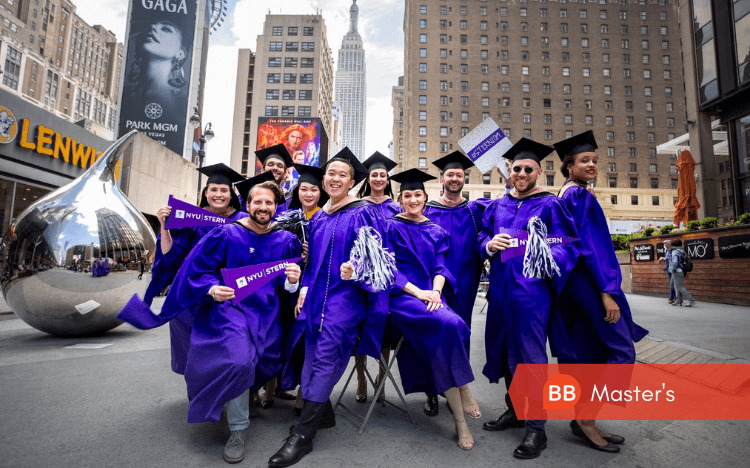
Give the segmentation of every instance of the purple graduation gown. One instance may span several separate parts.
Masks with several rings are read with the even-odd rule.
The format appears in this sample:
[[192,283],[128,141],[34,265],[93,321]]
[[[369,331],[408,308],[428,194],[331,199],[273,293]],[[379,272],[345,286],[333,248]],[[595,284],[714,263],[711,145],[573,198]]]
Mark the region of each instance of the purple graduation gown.
[[363,200],[368,203],[372,210],[376,211],[384,220],[392,217],[404,211],[398,203],[391,199],[387,199],[387,200],[379,204],[374,203],[368,200]]
[[423,290],[433,290],[433,278],[438,274],[445,277],[444,291],[455,288],[455,281],[446,263],[451,245],[448,235],[441,227],[428,220],[420,223],[396,217],[386,221],[388,245],[395,255],[398,269],[395,282],[391,289],[390,303],[391,325],[395,333],[404,334],[405,340],[398,356],[399,371],[405,393],[423,392],[437,394],[454,387],[460,387],[473,381],[474,377],[465,345],[471,332],[465,321],[446,305],[432,312],[428,311],[425,303],[402,290],[408,282]]
[[[454,207],[448,207],[435,201],[428,202],[424,215],[448,233],[451,245],[447,261],[448,269],[456,280],[456,286],[455,291],[445,291],[448,304],[466,323],[471,329],[471,318],[484,261],[481,257],[479,250],[479,235],[481,231],[483,214],[486,207],[492,201],[486,198],[474,201],[466,201]],[[466,345],[468,350],[469,344],[467,340]]]
[[[633,364],[635,360],[634,342],[640,341],[649,331],[634,323],[627,299],[621,288],[621,272],[604,214],[595,196],[583,187],[575,184],[564,191],[561,197],[565,202],[575,221],[580,240],[577,244],[582,254],[574,268],[561,296],[561,310],[576,356],[576,363],[605,364]],[[603,318],[606,314],[601,297],[602,292],[611,294],[621,311],[621,318],[614,324],[607,323]]]
[[284,288],[285,275],[279,275],[242,301],[230,300],[222,303],[214,301],[208,294],[211,286],[224,285],[220,272],[221,268],[234,268],[298,257],[302,249],[295,236],[279,228],[273,229],[268,233],[259,235],[237,223],[218,226],[204,237],[187,257],[174,282],[160,314],[156,316],[147,309],[137,316],[121,314],[117,317],[141,328],[153,328],[189,312],[193,318],[184,373],[189,397],[188,422],[218,421],[225,403],[238,396],[248,389],[255,391],[279,373],[283,362],[282,330],[279,315],[281,301],[290,295]]
[[[173,282],[180,268],[185,262],[187,257],[204,236],[213,230],[217,226],[198,226],[169,230],[174,244],[166,254],[161,252],[160,235],[157,239],[155,260],[152,270],[152,278],[144,296],[143,303],[148,306],[152,305],[153,298]],[[190,339],[193,312],[187,311],[169,322],[170,332],[172,370],[179,374],[184,374]],[[227,219],[231,221],[237,221],[249,216],[245,211],[237,211]]]
[[359,325],[364,322],[357,353],[379,358],[387,313],[387,291],[375,293],[359,282],[341,279],[340,266],[349,260],[352,247],[361,227],[369,226],[383,233],[382,219],[374,214],[363,201],[357,200],[330,214],[321,209],[314,215],[309,239],[309,259],[301,284],[309,288],[298,321],[304,321],[304,328],[296,326],[290,341],[291,350],[304,331],[304,362],[301,372],[301,384],[304,400],[323,403],[327,401],[333,388],[345,371],[357,340]]
[[[487,208],[484,215],[480,251],[483,257],[491,259],[487,322],[485,334],[485,343],[487,362],[482,372],[494,384],[502,377],[512,378],[518,363],[547,364],[546,342],[548,335],[553,355],[575,357],[562,322],[558,306],[558,298],[580,254],[576,243],[550,245],[551,251],[561,275],[546,279],[528,278],[523,273],[523,255],[502,262],[501,253],[497,252],[491,257],[487,254],[486,245],[501,228],[526,230],[529,219],[537,215],[546,226],[550,236],[578,237],[574,222],[563,201],[554,195],[545,191],[520,199],[507,195],[493,201]],[[504,368],[506,364],[511,375],[505,375]],[[507,362],[503,359],[505,349]]]

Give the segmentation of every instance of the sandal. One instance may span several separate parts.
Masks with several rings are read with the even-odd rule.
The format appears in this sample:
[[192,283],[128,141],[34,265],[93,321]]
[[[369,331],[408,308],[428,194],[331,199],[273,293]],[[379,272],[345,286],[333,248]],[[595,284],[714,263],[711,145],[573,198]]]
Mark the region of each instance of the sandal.
[[[473,419],[477,419],[481,418],[481,411],[473,397],[473,394],[471,397],[472,402],[468,407],[463,402],[463,392],[459,389],[462,395],[462,400],[463,410],[465,414],[469,417]],[[467,390],[470,392],[470,389]]]
[[456,432],[458,437],[458,446],[463,450],[467,451],[473,449],[474,443],[473,437],[472,437],[466,421],[464,421],[460,424],[466,426],[466,432],[470,435],[462,437],[460,431],[459,433],[459,423],[455,423]]

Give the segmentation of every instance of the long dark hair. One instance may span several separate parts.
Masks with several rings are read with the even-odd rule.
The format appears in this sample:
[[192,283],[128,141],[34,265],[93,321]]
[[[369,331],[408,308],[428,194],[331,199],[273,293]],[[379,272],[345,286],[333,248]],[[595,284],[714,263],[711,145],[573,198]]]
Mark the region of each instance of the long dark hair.
[[[370,195],[372,191],[369,181],[370,174],[369,172],[367,177],[362,184],[356,196],[361,199]],[[384,195],[394,198],[393,191],[391,184],[390,176],[387,175],[387,183],[384,191]]]

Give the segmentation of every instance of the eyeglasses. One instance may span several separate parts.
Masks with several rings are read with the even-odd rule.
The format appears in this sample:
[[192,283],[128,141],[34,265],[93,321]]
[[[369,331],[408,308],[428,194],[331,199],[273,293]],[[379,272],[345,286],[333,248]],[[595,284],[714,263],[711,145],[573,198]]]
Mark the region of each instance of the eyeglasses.
[[526,174],[530,174],[536,169],[530,166],[515,166],[513,167],[512,168],[513,172],[518,173],[519,173],[523,170]]

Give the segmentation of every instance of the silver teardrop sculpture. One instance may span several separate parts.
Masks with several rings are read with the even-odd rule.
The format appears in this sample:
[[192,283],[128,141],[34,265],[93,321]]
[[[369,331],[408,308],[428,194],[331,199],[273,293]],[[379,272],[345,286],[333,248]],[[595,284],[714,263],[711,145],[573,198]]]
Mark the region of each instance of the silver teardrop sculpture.
[[142,258],[148,267],[154,255],[156,239],[150,226],[143,216],[115,184],[115,168],[124,150],[129,147],[137,132],[133,131],[117,141],[79,178],[39,199],[20,214],[0,245],[0,259],[2,263],[0,282],[6,302],[21,319],[38,330],[58,336],[80,336],[103,333],[123,323],[115,317],[135,292],[143,296],[148,283],[148,277],[138,281],[138,264]]

